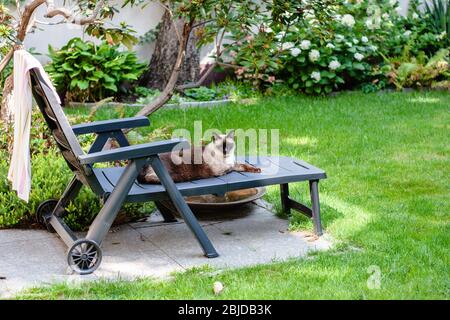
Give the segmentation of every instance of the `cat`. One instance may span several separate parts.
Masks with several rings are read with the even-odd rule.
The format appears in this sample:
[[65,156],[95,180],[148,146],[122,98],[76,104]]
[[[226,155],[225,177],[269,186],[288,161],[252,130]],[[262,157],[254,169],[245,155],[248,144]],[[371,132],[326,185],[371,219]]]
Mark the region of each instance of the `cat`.
[[[213,177],[221,176],[233,171],[261,173],[261,169],[246,163],[237,163],[234,154],[235,150],[234,131],[230,131],[227,135],[221,135],[213,133],[212,141],[205,146],[197,147],[192,146],[187,150],[176,151],[160,154],[160,158],[172,178],[174,182],[182,182]],[[137,178],[138,182],[149,184],[156,184],[161,183],[150,165],[145,165]],[[196,160],[195,154],[200,161]]]

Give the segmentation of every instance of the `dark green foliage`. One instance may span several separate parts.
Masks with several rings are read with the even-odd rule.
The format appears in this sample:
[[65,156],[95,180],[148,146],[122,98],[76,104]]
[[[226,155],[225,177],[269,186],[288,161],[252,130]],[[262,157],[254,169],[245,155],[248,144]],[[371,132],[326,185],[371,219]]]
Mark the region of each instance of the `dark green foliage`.
[[[37,206],[46,199],[55,199],[59,198],[73,175],[56,146],[40,114],[36,113],[33,117],[30,145],[32,160],[32,185],[29,203],[18,198],[15,192],[11,190],[7,177],[10,156],[8,152],[7,134],[2,133],[0,137],[0,178],[0,228],[19,226],[29,227],[34,224],[34,217]],[[89,226],[95,216],[99,211],[101,207],[99,200],[88,188],[83,188],[77,198],[68,206],[65,220],[73,230],[82,230]],[[126,204],[123,209],[123,213],[132,218],[142,216],[151,209],[152,204],[143,205],[133,204]],[[84,136],[81,143],[86,147],[93,142],[93,136]],[[83,115],[83,119],[88,117]]]
[[146,65],[139,62],[135,53],[128,51],[119,51],[118,46],[111,46],[105,42],[98,46],[91,42],[85,42],[79,38],[74,38],[58,51],[49,46],[49,55],[52,61],[46,68],[59,92],[68,101],[86,102],[87,101],[98,101],[111,96],[115,96],[128,93],[129,83],[137,80],[146,67]]
[[209,101],[214,100],[217,94],[215,90],[205,87],[201,87],[190,89],[188,89],[184,91],[185,96],[197,101]]

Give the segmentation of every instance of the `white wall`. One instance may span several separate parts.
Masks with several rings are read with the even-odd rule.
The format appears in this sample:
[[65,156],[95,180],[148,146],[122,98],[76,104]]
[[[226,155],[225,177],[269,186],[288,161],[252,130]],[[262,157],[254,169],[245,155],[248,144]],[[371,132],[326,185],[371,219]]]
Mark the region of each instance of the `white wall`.
[[[74,37],[80,37],[86,39],[97,40],[83,34],[82,27],[74,24],[48,25],[37,24],[40,28],[33,33],[27,35],[25,42],[25,48],[35,48],[35,51],[44,55],[37,57],[44,63],[49,60],[47,56],[49,44],[57,48],[61,47]],[[139,8],[132,8],[128,7],[120,9],[120,13],[115,16],[112,23],[116,25],[123,21],[132,26],[133,29],[137,31],[137,36],[141,36],[146,32],[157,25],[161,18],[163,13],[163,9],[158,3],[152,3],[143,9]],[[137,45],[135,48],[139,57],[143,60],[149,60],[153,51],[153,45],[145,45],[141,46]],[[37,10],[36,19],[42,21],[49,21],[43,17],[46,10],[46,6],[42,6]],[[55,0],[56,5],[62,5],[63,0]],[[61,17],[55,17],[50,21],[59,21]]]

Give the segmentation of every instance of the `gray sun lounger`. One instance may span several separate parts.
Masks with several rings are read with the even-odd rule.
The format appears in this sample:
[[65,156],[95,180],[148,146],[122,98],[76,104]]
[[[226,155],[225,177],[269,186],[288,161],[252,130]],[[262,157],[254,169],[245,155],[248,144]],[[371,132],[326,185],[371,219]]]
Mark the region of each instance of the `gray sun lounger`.
[[[262,173],[232,172],[224,176],[181,183],[174,183],[161,161],[158,155],[165,152],[169,152],[175,147],[188,146],[186,141],[179,139],[147,143],[131,146],[122,130],[150,125],[147,117],[139,117],[95,122],[86,124],[71,126],[53,92],[45,83],[38,70],[34,69],[31,73],[33,95],[63,156],[74,175],[66,189],[59,200],[46,200],[39,205],[36,213],[38,221],[50,231],[56,232],[69,248],[67,257],[69,266],[77,273],[84,274],[92,273],[100,265],[102,257],[101,245],[124,202],[142,202],[153,201],[158,205],[159,201],[169,199],[182,217],[198,241],[206,257],[213,258],[219,255],[182,196],[210,194],[222,194],[234,190],[271,185],[280,185],[282,209],[289,214],[292,208],[313,219],[315,234],[322,235],[320,216],[318,181],[327,177],[325,172],[303,161],[285,157],[265,157],[240,159],[262,168]],[[88,187],[102,200],[103,206],[91,225],[85,238],[79,239],[64,222],[65,208],[77,195],[83,185]],[[312,208],[293,200],[289,195],[289,183],[309,181]],[[136,179],[141,169],[146,164],[150,163],[162,184],[139,184]],[[82,150],[76,136],[95,132],[96,139],[87,154]],[[128,160],[126,167],[95,168],[94,164],[122,160]],[[108,139],[115,139],[120,147],[116,149],[101,151]],[[174,216],[162,211],[165,222],[176,221]]]

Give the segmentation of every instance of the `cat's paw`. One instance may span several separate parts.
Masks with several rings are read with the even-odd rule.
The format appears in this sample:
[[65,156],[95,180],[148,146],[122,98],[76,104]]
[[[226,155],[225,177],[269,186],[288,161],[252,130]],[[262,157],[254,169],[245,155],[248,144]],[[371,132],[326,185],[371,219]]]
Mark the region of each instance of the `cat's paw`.
[[256,167],[250,167],[249,170],[250,168],[249,172],[257,173],[261,173],[261,169]]

